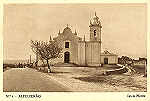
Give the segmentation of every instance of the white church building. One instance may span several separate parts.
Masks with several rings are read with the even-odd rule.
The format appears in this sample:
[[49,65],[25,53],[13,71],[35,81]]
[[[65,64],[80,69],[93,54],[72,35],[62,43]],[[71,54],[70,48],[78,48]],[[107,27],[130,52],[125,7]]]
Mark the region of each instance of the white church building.
[[55,41],[63,48],[63,51],[61,55],[61,58],[57,59],[54,60],[55,63],[71,63],[76,64],[82,66],[99,66],[102,64],[117,64],[118,62],[118,56],[115,54],[111,53],[107,51],[101,52],[102,47],[101,46],[101,32],[102,26],[100,21],[96,14],[95,12],[95,15],[93,19],[91,20],[90,21],[89,29],[90,33],[90,40],[88,41],[85,40],[85,35],[83,39],[77,36],[78,35],[76,31],[74,32],[72,32],[70,28],[67,26],[61,33],[59,30],[58,36],[52,39]]

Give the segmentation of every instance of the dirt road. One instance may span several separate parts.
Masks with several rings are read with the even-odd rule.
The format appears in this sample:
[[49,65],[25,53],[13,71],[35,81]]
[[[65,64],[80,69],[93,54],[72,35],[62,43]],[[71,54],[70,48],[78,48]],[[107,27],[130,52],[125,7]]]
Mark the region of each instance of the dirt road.
[[37,70],[29,68],[14,68],[9,70],[8,70],[4,72],[3,77],[3,89],[4,93],[6,91],[23,92],[38,91],[43,92],[54,91],[58,92],[61,91],[69,91],[69,89],[64,86],[60,84],[45,73],[39,72]]

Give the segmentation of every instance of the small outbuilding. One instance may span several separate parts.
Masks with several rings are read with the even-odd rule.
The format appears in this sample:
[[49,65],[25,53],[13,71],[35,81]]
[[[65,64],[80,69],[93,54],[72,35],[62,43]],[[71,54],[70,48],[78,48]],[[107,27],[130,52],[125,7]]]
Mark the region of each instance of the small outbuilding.
[[101,64],[117,64],[118,62],[118,55],[111,53],[106,50],[106,52],[105,50],[102,54],[101,52]]

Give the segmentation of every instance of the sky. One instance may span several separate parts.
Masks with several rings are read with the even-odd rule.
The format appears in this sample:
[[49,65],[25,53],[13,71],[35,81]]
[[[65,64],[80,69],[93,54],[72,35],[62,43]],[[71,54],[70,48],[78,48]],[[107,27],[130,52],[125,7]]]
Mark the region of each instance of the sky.
[[58,35],[59,30],[62,32],[67,25],[68,24],[72,31],[72,32],[77,31],[79,37],[83,38],[84,34],[86,36],[86,40],[89,40],[89,23],[94,15],[95,11],[101,22],[102,26],[102,50],[107,50],[111,52],[120,56],[125,55],[135,58],[142,57],[146,57],[147,49],[147,8],[146,4],[137,4],[131,3],[133,4],[4,4],[4,13],[3,36],[3,54],[4,60],[23,59],[29,59],[29,55],[34,56],[30,47],[30,40],[39,40],[48,41],[50,36],[55,37]]

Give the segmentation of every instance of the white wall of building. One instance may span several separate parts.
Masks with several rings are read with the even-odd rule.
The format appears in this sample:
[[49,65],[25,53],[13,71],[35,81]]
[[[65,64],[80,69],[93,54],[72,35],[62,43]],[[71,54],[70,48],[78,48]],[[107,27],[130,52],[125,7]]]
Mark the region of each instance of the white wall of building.
[[99,66],[100,64],[100,43],[95,41],[95,42],[90,41],[92,42],[87,42],[81,41],[83,42],[79,42],[78,45],[78,64],[80,65],[95,66]]
[[101,64],[104,64],[104,58],[108,58],[108,64],[117,64],[118,62],[118,56],[116,55],[101,55]]
[[87,65],[86,64],[85,57],[86,59],[85,54],[85,42],[81,42],[79,43],[78,44],[78,60],[77,64],[83,66]]

